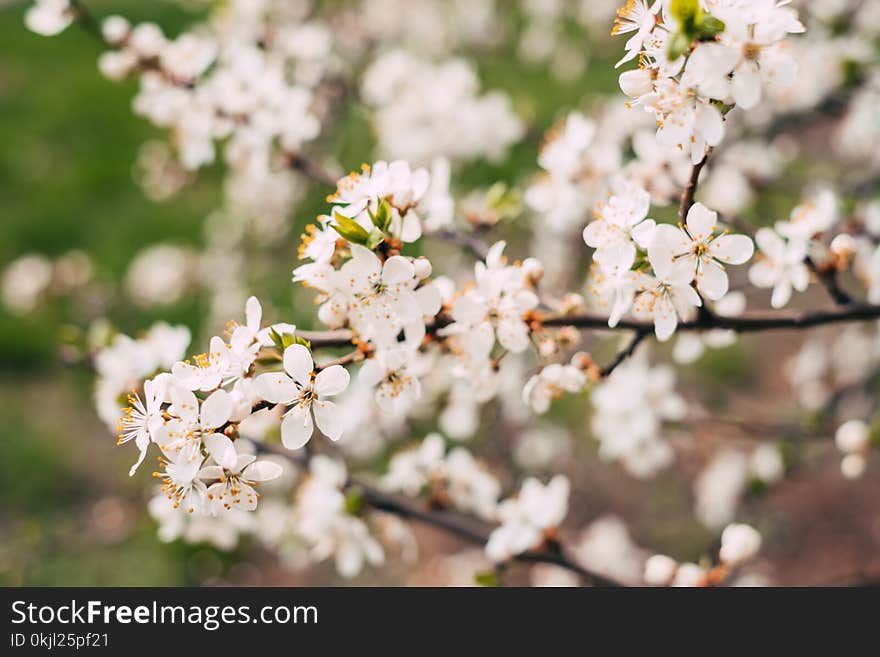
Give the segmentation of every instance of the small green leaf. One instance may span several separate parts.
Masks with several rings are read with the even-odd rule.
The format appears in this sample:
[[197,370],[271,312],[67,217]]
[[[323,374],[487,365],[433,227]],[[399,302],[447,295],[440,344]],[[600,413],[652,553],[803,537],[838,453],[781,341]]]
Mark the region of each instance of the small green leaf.
[[385,235],[382,231],[377,228],[373,228],[369,234],[368,239],[366,243],[367,248],[374,250],[385,240]]
[[285,348],[283,336],[278,333],[273,327],[270,331],[270,336],[274,344],[278,350],[283,352]]
[[357,516],[363,508],[364,504],[364,500],[363,491],[358,487],[355,486],[350,488],[346,492],[344,506],[346,513]]
[[521,197],[517,190],[508,188],[506,184],[502,182],[496,182],[486,191],[486,206],[494,212],[498,220],[502,220],[514,218],[521,212],[522,208]]
[[671,14],[682,27],[686,29],[695,26],[698,19],[701,13],[701,9],[699,4],[699,0],[672,0],[670,4],[670,10]]
[[718,34],[724,31],[725,27],[725,23],[719,19],[708,14],[704,14],[698,25],[700,39],[712,39]]
[[292,339],[290,344],[295,344],[300,345],[305,347],[311,351],[311,345],[309,341],[299,336],[291,336]]
[[493,570],[485,571],[476,573],[474,578],[476,583],[485,587],[500,587],[502,584],[497,572]]
[[674,61],[686,53],[690,49],[693,39],[681,31],[678,31],[669,39],[667,56],[670,61]]
[[339,235],[350,242],[362,245],[366,245],[369,237],[369,233],[353,219],[346,217],[338,212],[334,212],[334,218],[337,224],[332,227]]
[[747,488],[750,495],[757,497],[761,497],[765,495],[769,488],[766,482],[758,477],[753,476],[748,483]]
[[387,200],[381,199],[378,204],[375,214],[368,206],[368,213],[375,227],[382,232],[387,232],[392,216],[391,207]]
[[299,344],[311,350],[310,342],[298,336],[288,333],[279,334],[274,328],[271,328],[270,335],[274,344],[282,353],[288,347],[295,344]]

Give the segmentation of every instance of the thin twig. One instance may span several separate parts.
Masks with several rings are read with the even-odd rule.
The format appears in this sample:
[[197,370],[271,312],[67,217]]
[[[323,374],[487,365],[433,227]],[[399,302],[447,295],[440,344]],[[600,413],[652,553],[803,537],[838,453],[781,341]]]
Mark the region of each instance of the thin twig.
[[682,221],[686,220],[688,212],[694,204],[694,199],[696,192],[701,171],[707,162],[712,152],[712,148],[708,148],[702,160],[692,166],[690,177],[682,193],[679,211],[679,215]]
[[[795,312],[750,313],[738,316],[725,316],[714,314],[679,323],[676,330],[684,332],[726,329],[742,333],[751,333],[767,331],[805,329],[827,325],[880,319],[880,305],[850,304],[832,309]],[[593,329],[606,331],[621,330],[632,330],[649,334],[655,329],[652,322],[626,318],[621,319],[615,327],[608,327],[608,316],[598,313],[546,315],[540,318],[540,325],[544,327],[554,327],[571,326],[582,329]],[[298,331],[297,335],[308,340],[313,348],[324,348],[350,346],[356,337],[348,328],[328,331]],[[448,319],[439,316],[435,323],[426,327],[427,334],[434,335],[440,327],[448,325]]]
[[425,234],[428,237],[432,237],[453,243],[466,249],[474,255],[478,260],[485,260],[489,249],[485,242],[479,237],[472,233],[466,233],[457,229],[451,228],[447,228]]
[[649,334],[647,331],[637,330],[631,341],[626,348],[619,352],[616,356],[614,360],[603,368],[600,373],[602,378],[609,376],[612,372],[626,360],[633,355],[639,345]]
[[849,294],[844,291],[840,286],[835,268],[820,268],[814,260],[808,256],[805,260],[806,265],[816,276],[821,285],[824,287],[835,303],[841,306],[849,306],[853,301]]
[[299,153],[288,153],[286,156],[290,168],[301,173],[307,178],[312,181],[335,188],[338,180],[342,177],[342,173],[336,174],[328,170],[315,160],[306,157]]
[[73,13],[74,21],[90,34],[98,39],[102,44],[106,44],[101,27],[99,22],[84,3],[80,0],[69,0],[69,5]]
[[315,369],[318,371],[328,368],[335,365],[339,365],[344,366],[364,359],[364,352],[359,349],[353,351],[331,361],[324,363],[315,365]]

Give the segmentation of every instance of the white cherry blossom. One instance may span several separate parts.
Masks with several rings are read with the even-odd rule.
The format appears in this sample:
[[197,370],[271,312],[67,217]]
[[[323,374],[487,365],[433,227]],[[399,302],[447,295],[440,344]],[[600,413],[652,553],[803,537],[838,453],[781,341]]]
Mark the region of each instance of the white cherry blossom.
[[725,267],[731,264],[742,264],[752,258],[754,246],[750,238],[743,235],[732,235],[727,232],[717,233],[717,214],[699,203],[695,203],[688,212],[685,224],[679,227],[664,224],[657,226],[648,253],[655,272],[662,271],[669,272],[673,279],[690,281],[695,279],[698,290],[711,300],[718,300],[728,292],[729,282]]
[[566,476],[558,475],[545,485],[535,478],[526,479],[517,495],[502,502],[498,508],[498,518],[501,523],[491,534],[486,545],[486,554],[491,561],[497,563],[506,561],[520,553],[539,547],[547,538],[553,538],[556,530],[567,514],[570,483]]
[[143,402],[135,391],[130,393],[128,399],[130,406],[123,410],[123,414],[119,421],[119,436],[117,444],[121,445],[133,440],[139,450],[139,457],[128,473],[131,477],[143,461],[150,443],[154,439],[160,427],[163,423],[162,404],[167,401],[168,389],[170,375],[164,372],[153,379],[144,381],[144,397]]
[[199,478],[203,480],[217,480],[206,488],[206,496],[208,505],[214,514],[235,509],[250,511],[256,509],[260,496],[253,487],[261,482],[273,480],[281,476],[283,468],[275,462],[267,460],[257,460],[254,455],[237,452],[235,445],[229,438],[221,434],[213,434],[205,439],[207,448],[216,465],[207,465],[200,470]]
[[421,385],[419,379],[408,371],[408,366],[415,356],[410,350],[402,348],[377,351],[372,358],[368,359],[361,368],[359,376],[361,382],[369,386],[376,386],[375,397],[376,403],[382,411],[397,415],[405,414],[421,395]]
[[786,240],[773,230],[768,228],[760,228],[755,235],[755,241],[760,251],[760,256],[749,270],[749,281],[758,288],[772,288],[771,305],[775,308],[782,308],[790,301],[793,289],[801,293],[806,290],[810,281],[810,274],[805,261],[808,249],[805,241],[797,239]]
[[255,379],[256,392],[266,401],[276,404],[291,405],[284,416],[281,427],[282,443],[289,449],[298,449],[304,446],[312,436],[314,425],[331,440],[338,441],[342,434],[342,419],[335,403],[327,399],[340,394],[348,387],[350,376],[346,369],[340,365],[332,365],[316,373],[313,359],[309,350],[304,345],[294,344],[285,349],[283,357],[284,372],[263,373]]
[[490,250],[485,263],[478,262],[475,267],[476,285],[455,300],[451,313],[454,323],[442,330],[444,335],[462,335],[469,353],[479,358],[488,356],[496,340],[506,349],[514,353],[522,352],[528,347],[529,328],[524,319],[526,314],[538,305],[538,299],[534,292],[526,287],[522,270],[519,266],[507,266],[501,256],[506,243],[498,241]]

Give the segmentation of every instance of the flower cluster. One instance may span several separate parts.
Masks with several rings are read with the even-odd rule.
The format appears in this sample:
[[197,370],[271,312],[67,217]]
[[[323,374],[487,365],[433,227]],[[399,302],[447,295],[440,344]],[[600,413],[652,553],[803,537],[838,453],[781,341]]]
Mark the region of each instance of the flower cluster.
[[307,544],[313,560],[320,561],[333,556],[338,572],[345,577],[352,577],[358,574],[365,564],[380,566],[386,561],[382,546],[370,533],[369,527],[357,514],[351,499],[346,497],[344,489],[347,479],[346,467],[341,463],[318,454],[311,461],[308,478],[299,488],[294,510],[297,532]]
[[751,526],[744,524],[731,524],[724,529],[721,535],[721,545],[718,556],[719,566],[709,569],[695,563],[680,563],[670,557],[660,554],[651,557],[645,562],[644,583],[651,586],[699,587],[712,585],[727,576],[727,571],[738,567],[754,558],[760,550],[762,543],[762,535]]
[[620,180],[607,201],[596,207],[594,220],[584,229],[583,237],[587,245],[596,249],[593,258],[593,291],[597,304],[609,313],[609,326],[614,327],[623,315],[631,311],[635,316],[653,321],[658,340],[665,341],[673,335],[679,322],[691,319],[704,300],[718,301],[728,293],[729,283],[726,266],[746,263],[750,259],[754,249],[751,239],[719,228],[717,214],[697,202],[689,208],[685,222],[677,227],[658,223],[647,217],[650,206],[650,196],[645,190]]
[[788,54],[783,42],[788,34],[804,32],[804,28],[793,9],[773,1],[750,3],[729,0],[707,3],[691,0],[664,1],[630,0],[618,13],[614,30],[616,34],[631,34],[626,43],[626,54],[617,65],[639,58],[639,68],[620,75],[620,88],[638,105],[654,115],[658,125],[657,137],[660,143],[687,151],[694,165],[704,159],[707,148],[717,146],[724,137],[724,119],[722,110],[735,104],[747,110],[757,104],[765,86],[790,84],[797,72],[796,61]]
[[555,540],[558,527],[567,514],[570,483],[566,477],[558,475],[545,485],[538,480],[533,478],[526,479],[516,496],[505,500],[498,507],[498,520],[502,524],[492,532],[486,545],[486,555],[494,562],[503,562],[518,554],[541,547],[545,542]]
[[[673,450],[662,437],[661,429],[664,422],[677,422],[683,420],[686,412],[685,401],[674,391],[675,371],[664,365],[650,367],[644,351],[619,367],[603,382],[592,391],[591,398],[595,413],[592,419],[592,429],[600,444],[600,456],[609,461],[619,461],[633,476],[648,477],[670,463],[673,457]],[[639,412],[633,413],[632,408],[638,408]]]
[[521,138],[524,132],[523,123],[512,111],[508,97],[497,91],[479,95],[479,81],[474,70],[462,59],[452,59],[435,65],[406,51],[395,50],[379,56],[364,73],[362,91],[365,101],[375,109],[375,126],[381,152],[389,157],[425,164],[441,156],[456,160],[467,160],[483,157],[500,159],[509,147]]
[[499,481],[464,448],[456,447],[447,453],[443,437],[438,434],[431,434],[424,439],[420,445],[397,453],[391,459],[383,483],[387,489],[404,493],[411,496],[425,494],[435,506],[444,507],[450,505],[465,512],[472,513],[486,520],[493,520],[497,511],[500,488]]

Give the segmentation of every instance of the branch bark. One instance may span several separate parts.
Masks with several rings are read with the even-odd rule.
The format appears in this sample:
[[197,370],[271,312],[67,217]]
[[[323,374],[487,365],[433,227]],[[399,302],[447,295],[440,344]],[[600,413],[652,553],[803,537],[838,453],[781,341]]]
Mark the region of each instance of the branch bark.
[[626,360],[633,355],[639,345],[649,334],[649,332],[638,330],[627,347],[618,353],[613,361],[601,369],[600,373],[602,378],[609,376],[619,366]]
[[700,175],[712,152],[712,148],[709,148],[701,161],[692,166],[690,177],[682,193],[680,202],[679,215],[682,221],[686,220],[688,212],[695,202],[694,198],[696,193]]
[[826,269],[821,269],[811,257],[807,257],[804,262],[810,270],[815,274],[820,283],[826,290],[837,305],[842,306],[847,306],[853,303],[853,299],[840,286],[837,276],[837,272],[834,268]]
[[[803,329],[832,324],[880,319],[880,305],[851,304],[847,306],[826,310],[819,310],[790,313],[755,313],[738,316],[722,316],[714,314],[707,318],[699,317],[695,320],[679,323],[676,331],[702,331],[715,328],[732,330],[742,333],[750,333],[774,330]],[[578,328],[589,329],[616,330],[625,329],[649,332],[653,330],[653,323],[627,318],[622,319],[614,329],[608,327],[606,315],[590,313],[574,315],[549,316],[542,319],[543,326],[574,326]]]

